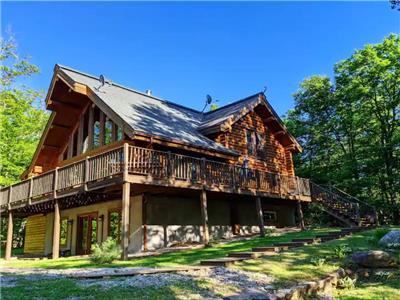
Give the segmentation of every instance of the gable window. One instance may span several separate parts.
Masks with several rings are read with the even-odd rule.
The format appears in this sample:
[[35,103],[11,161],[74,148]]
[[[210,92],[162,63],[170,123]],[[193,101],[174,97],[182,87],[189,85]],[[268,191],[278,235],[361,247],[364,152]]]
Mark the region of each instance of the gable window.
[[256,130],[248,130],[250,129],[246,130],[247,153],[247,154],[252,156],[256,156],[260,158],[264,158],[266,153],[265,152],[265,147],[266,143],[264,135],[255,131]]
[[246,134],[247,150],[247,154],[250,155],[256,155],[256,135],[255,131],[251,130],[246,130]]

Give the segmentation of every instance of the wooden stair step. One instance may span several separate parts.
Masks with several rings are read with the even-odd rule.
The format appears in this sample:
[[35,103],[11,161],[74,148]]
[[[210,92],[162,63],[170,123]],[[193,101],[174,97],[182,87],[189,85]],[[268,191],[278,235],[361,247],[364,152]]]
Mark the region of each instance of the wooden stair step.
[[278,243],[275,243],[274,246],[278,246],[279,247],[284,246],[288,246],[290,248],[299,247],[304,246],[308,244],[307,242],[282,242]]
[[221,266],[226,267],[234,264],[239,261],[242,261],[246,258],[232,257],[222,257],[224,258],[210,259],[206,260],[202,260],[200,263],[201,265],[210,266]]
[[304,242],[312,244],[321,242],[321,239],[319,238],[297,238],[292,240],[294,242]]
[[284,250],[288,250],[288,247],[286,246],[279,247],[271,246],[268,246],[264,247],[256,247],[252,248],[252,251],[255,252],[279,252]]
[[262,256],[275,255],[278,253],[271,251],[263,251],[265,252],[258,251],[256,252],[249,251],[245,252],[235,252],[229,253],[229,257],[249,258],[253,258],[252,259],[261,257]]

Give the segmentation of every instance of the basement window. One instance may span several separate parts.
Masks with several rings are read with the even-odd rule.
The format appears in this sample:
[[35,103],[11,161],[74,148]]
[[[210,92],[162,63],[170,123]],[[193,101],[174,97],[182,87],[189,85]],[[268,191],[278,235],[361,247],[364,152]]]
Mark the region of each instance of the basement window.
[[61,220],[60,227],[60,247],[62,247],[62,248],[67,246],[68,238],[68,220],[69,219],[65,218]]
[[118,243],[120,242],[121,238],[121,224],[122,218],[121,209],[115,209],[110,211],[109,210],[108,221],[108,236],[112,237]]
[[263,211],[264,222],[269,223],[273,223],[277,221],[277,215],[276,211]]

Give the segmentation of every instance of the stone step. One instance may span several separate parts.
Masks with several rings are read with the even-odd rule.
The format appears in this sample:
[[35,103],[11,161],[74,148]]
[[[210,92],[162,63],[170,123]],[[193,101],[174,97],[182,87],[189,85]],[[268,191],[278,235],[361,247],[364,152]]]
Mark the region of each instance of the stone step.
[[325,242],[337,239],[335,237],[327,236],[325,237],[321,237],[320,240],[321,238],[321,242]]
[[200,264],[204,266],[220,266],[227,267],[232,265],[239,261],[242,261],[246,258],[232,257],[225,257],[221,258],[211,259],[201,261]]
[[255,252],[268,252],[266,251],[273,252],[280,252],[284,250],[288,250],[289,247],[285,246],[281,247],[269,246],[265,246],[267,247],[256,247],[252,248],[252,251]]
[[294,242],[304,242],[308,243],[313,244],[321,242],[321,239],[319,238],[298,238],[291,240]]
[[258,258],[264,256],[268,256],[275,255],[278,253],[271,251],[263,251],[265,252],[258,251],[256,252],[248,251],[246,252],[235,252],[229,253],[229,257],[249,258],[254,259],[254,258]]
[[279,243],[275,243],[274,246],[279,246],[277,247],[286,246],[290,248],[299,247],[304,246],[308,244],[307,242],[281,242]]

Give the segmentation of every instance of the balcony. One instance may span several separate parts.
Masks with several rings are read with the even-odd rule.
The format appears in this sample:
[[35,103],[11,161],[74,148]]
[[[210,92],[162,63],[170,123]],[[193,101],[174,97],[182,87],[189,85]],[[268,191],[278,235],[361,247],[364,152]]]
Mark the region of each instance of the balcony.
[[267,172],[216,161],[143,148],[125,144],[95,156],[86,158],[18,183],[0,190],[0,212],[45,202],[57,198],[61,198],[88,191],[98,190],[107,186],[128,182],[136,184],[195,189],[204,189],[210,191],[241,194],[246,194],[277,198],[294,199],[305,201],[311,201],[310,184],[308,179]]

